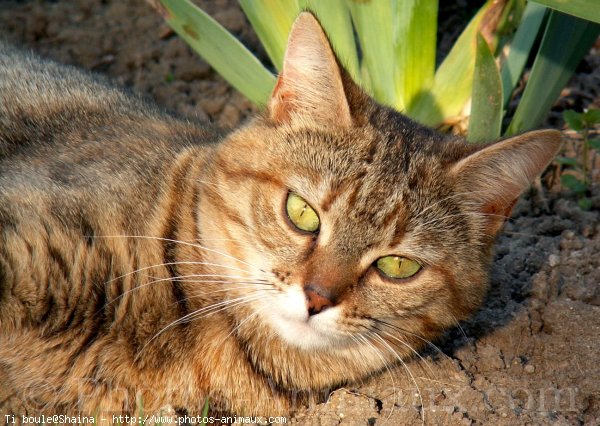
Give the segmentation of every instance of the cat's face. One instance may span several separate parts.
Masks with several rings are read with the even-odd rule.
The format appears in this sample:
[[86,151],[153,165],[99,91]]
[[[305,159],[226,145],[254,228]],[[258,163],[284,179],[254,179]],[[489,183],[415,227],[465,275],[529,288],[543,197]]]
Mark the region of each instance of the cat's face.
[[[357,345],[376,334],[387,342],[400,333],[414,344],[432,337],[466,317],[480,302],[486,290],[491,244],[512,204],[529,180],[551,160],[560,138],[549,132],[511,140],[482,149],[443,136],[418,125],[367,98],[340,70],[321,31],[309,22],[296,24],[286,55],[286,61],[267,114],[235,134],[221,146],[211,170],[211,180],[203,185],[205,204],[201,206],[201,235],[210,237],[215,251],[210,260],[237,270],[246,285],[232,286],[228,295],[250,309],[241,309],[240,324],[251,316],[269,333],[301,350],[333,351]],[[546,145],[534,141],[546,138]]]
[[[453,178],[448,175],[446,163],[440,156],[451,155],[443,150],[415,150],[414,145],[443,144],[442,138],[426,130],[408,136],[368,124],[352,129],[294,129],[286,127],[258,125],[237,134],[219,157],[228,175],[221,176],[219,192],[227,187],[227,196],[218,202],[227,233],[219,237],[236,240],[221,244],[219,249],[242,259],[250,265],[236,263],[235,267],[248,270],[269,281],[270,286],[232,291],[235,296],[263,294],[251,303],[258,316],[286,342],[307,349],[333,350],[356,343],[356,337],[376,328],[387,329],[382,321],[422,336],[429,336],[461,319],[480,301],[486,286],[487,256],[480,256],[489,240],[469,230],[473,219],[461,211],[461,200],[453,191]],[[385,115],[385,121],[402,126],[406,121],[396,113],[374,109],[374,113]]]

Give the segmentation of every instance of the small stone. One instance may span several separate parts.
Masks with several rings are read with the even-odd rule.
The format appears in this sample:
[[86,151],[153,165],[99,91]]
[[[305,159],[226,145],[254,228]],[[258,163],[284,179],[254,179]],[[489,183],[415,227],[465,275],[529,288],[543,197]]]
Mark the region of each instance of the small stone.
[[160,40],[161,39],[165,39],[169,37],[174,34],[174,31],[169,27],[165,24],[162,24],[159,29],[158,32]]
[[191,57],[184,57],[177,60],[174,72],[175,77],[184,81],[189,81],[198,80],[206,77],[210,74],[211,70],[210,66],[205,62],[197,58]]
[[231,32],[236,33],[241,32],[244,28],[245,23],[245,19],[244,15],[241,10],[234,8],[228,8],[226,9],[220,10],[214,14],[215,19]]
[[240,114],[238,110],[232,105],[228,104],[224,108],[219,119],[219,124],[223,127],[228,128],[232,128],[236,126],[240,120]]
[[200,100],[200,105],[205,112],[211,115],[215,115],[219,113],[223,108],[225,100],[221,98],[208,98]]
[[531,374],[535,372],[535,366],[529,364],[524,367],[524,371],[529,374]]
[[555,254],[551,254],[548,258],[548,264],[552,267],[556,267],[560,262],[560,258],[559,256]]

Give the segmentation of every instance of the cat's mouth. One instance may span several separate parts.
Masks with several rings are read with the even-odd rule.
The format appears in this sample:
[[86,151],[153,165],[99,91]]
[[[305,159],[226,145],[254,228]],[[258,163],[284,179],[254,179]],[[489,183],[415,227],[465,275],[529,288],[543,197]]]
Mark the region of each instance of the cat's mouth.
[[339,328],[339,320],[342,309],[338,306],[332,307],[314,315],[309,315],[309,309],[305,294],[299,286],[291,286],[283,292],[267,298],[265,303],[270,306],[262,308],[264,320],[276,333],[281,339],[290,345],[309,350],[327,350],[338,349],[352,342],[347,333],[343,333]]

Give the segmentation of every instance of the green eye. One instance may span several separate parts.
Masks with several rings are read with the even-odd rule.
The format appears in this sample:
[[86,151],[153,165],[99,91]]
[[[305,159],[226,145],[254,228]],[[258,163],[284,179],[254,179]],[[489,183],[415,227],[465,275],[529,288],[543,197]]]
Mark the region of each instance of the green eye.
[[421,265],[417,262],[403,257],[395,256],[384,256],[386,257],[379,258],[376,263],[377,268],[387,276],[391,278],[396,278],[401,279],[408,278],[416,274],[421,269]]
[[300,230],[311,232],[315,232],[319,229],[320,223],[319,217],[313,208],[301,197],[294,193],[289,193],[286,204],[286,208],[287,214],[292,223]]

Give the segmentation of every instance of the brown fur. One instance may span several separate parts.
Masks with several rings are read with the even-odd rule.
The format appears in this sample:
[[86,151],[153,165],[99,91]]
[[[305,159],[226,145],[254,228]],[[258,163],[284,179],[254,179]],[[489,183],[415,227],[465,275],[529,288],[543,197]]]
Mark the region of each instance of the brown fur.
[[[543,131],[486,146],[474,146],[423,127],[366,96],[339,67],[322,32],[312,15],[302,14],[293,29],[283,71],[267,112],[227,137],[204,124],[180,120],[83,72],[31,57],[0,44],[0,361],[22,399],[34,409],[71,412],[132,411],[140,399],[148,411],[168,403],[198,414],[207,395],[214,410],[243,414],[271,415],[288,414],[296,402],[325,395],[328,389],[371,376],[416,349],[473,312],[485,294],[494,237],[517,196],[553,157],[561,140],[557,132]],[[287,314],[287,293],[297,286],[299,294],[309,285],[327,293],[337,306],[305,320],[290,319],[292,337],[309,329],[307,340],[297,343],[281,337],[278,320]],[[316,209],[322,222],[319,234],[299,233],[287,219],[284,206],[288,191],[296,191]],[[372,264],[379,258],[393,253],[418,261],[424,268],[412,278],[397,281],[383,277]],[[246,296],[252,299],[227,306],[227,301]]]

